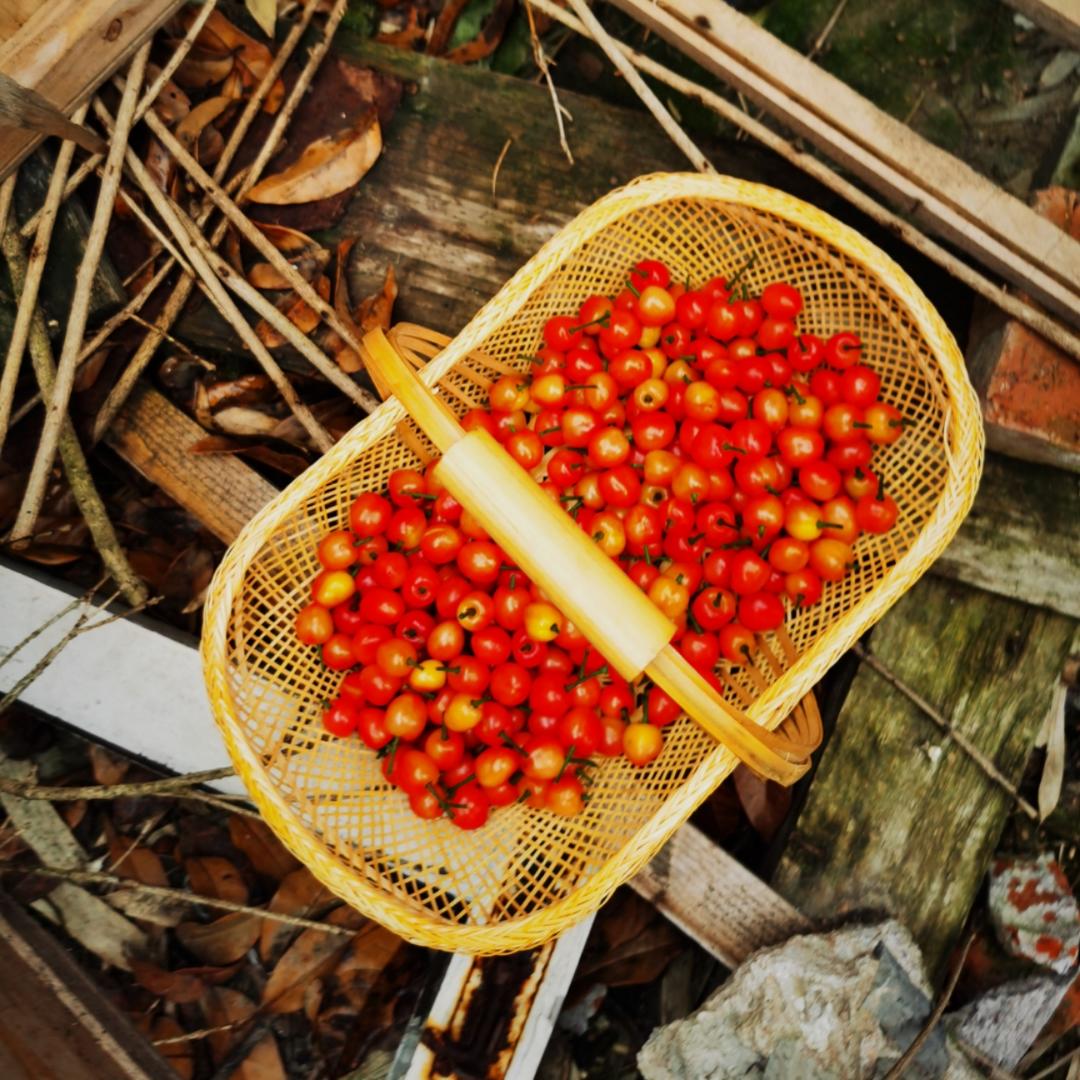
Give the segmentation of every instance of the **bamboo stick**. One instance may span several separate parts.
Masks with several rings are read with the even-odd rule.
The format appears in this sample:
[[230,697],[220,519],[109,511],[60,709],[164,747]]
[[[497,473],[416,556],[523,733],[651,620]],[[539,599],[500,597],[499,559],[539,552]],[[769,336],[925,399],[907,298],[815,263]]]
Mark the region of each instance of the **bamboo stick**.
[[[185,274],[180,278],[164,307],[155,320],[155,330],[145,336],[99,410],[92,427],[91,440],[96,444],[103,436],[125,402],[162,340],[160,331],[168,332],[185,305],[194,286],[195,277]],[[301,75],[281,107],[261,151],[240,182],[241,195],[257,182],[263,169],[284,133],[284,128],[296,110],[347,8],[347,0],[338,0],[326,23],[323,40],[312,49]],[[261,102],[276,80],[278,74],[295,48],[319,1],[308,0],[303,16],[283,42],[272,64],[252,96]],[[213,173],[214,180],[220,182],[246,131],[245,120],[254,118],[257,111],[249,105],[239,119]],[[196,221],[201,230],[206,224],[214,206],[208,199]],[[211,237],[211,244],[216,248],[226,233],[227,222],[221,222]]]
[[[719,95],[674,72],[646,56],[618,42],[618,47],[640,71],[703,104],[842,197],[873,220],[894,233],[916,250],[928,257],[982,297],[1041,335],[1070,356],[1080,360],[1080,337],[1032,305],[995,283],[926,236],[919,229],[885,207],[815,157],[797,150],[790,142]],[[549,0],[529,0],[538,10],[585,37],[592,37],[582,23]]]
[[594,41],[598,44],[679,149],[684,153],[696,169],[704,173],[714,173],[715,169],[701,151],[680,126],[620,50],[614,40],[603,27],[584,0],[570,0],[570,4]]
[[105,163],[97,202],[83,257],[78,267],[67,325],[43,428],[22,501],[10,538],[16,542],[29,536],[32,532],[44,498],[46,482],[54,462],[60,430],[73,388],[77,355],[82,342],[88,316],[91,291],[102,254],[120,183],[124,155],[152,43],[148,40],[136,53],[128,70],[129,83],[120,103],[113,138]]
[[[136,122],[141,119],[157,98],[165,85],[186,57],[199,33],[217,6],[217,0],[203,0],[199,13],[157,76],[141,97],[136,110]],[[62,201],[70,197],[87,177],[96,171],[104,160],[104,154],[95,154],[90,155],[69,179],[63,193]],[[32,216],[22,227],[21,234],[27,239],[36,229],[40,211]]]
[[995,272],[1017,285],[1068,323],[1080,323],[1080,243],[956,159],[930,145],[898,121],[870,105],[868,101],[726,5],[707,6],[707,0],[614,0],[615,5],[654,30],[679,50],[777,116],[784,125],[819,148],[900,207],[915,220],[963,248]]
[[[65,411],[59,434],[58,449],[67,478],[77,505],[88,527],[103,564],[116,583],[127,602],[133,606],[144,604],[149,599],[145,587],[128,562],[92,478],[82,449],[70,420]],[[20,307],[27,306],[31,308],[29,327],[29,352],[36,377],[43,394],[51,394],[55,370],[51,347],[41,310],[37,303],[28,304],[24,296],[29,266],[17,228],[10,227],[5,229],[1,240],[14,291],[21,296]]]
[[[38,216],[40,223],[31,253],[24,286],[19,303],[0,382],[0,451],[6,438],[17,380],[30,331],[30,323],[35,309],[57,215],[62,199],[62,190],[71,165],[76,147],[73,142],[66,140],[61,142],[42,208]],[[73,115],[74,122],[81,124],[86,116],[87,106],[82,106]],[[13,195],[17,174],[12,174],[5,182],[5,189]],[[4,213],[5,230],[8,214]]]
[[[273,382],[284,400],[317,447],[324,452],[333,446],[334,440],[298,396],[282,370],[238,309],[198,248],[189,252],[192,265],[215,307],[237,332],[241,339]],[[187,238],[187,233],[172,202],[155,183],[134,151],[128,148],[126,152],[127,164],[137,183],[150,200],[156,211],[179,242],[183,243]],[[112,117],[99,101],[95,101],[95,111],[107,128],[112,127]]]
[[[331,304],[324,299],[244,213],[159,119],[148,116],[148,126],[177,161],[204,190],[212,202],[288,283],[291,288],[354,350],[359,352],[360,343],[354,329],[344,322]],[[375,396],[357,384],[303,335],[304,346],[297,344],[288,333],[274,322],[274,316],[282,316],[272,304],[261,303],[265,298],[234,273],[228,264],[215,255],[213,249],[190,220],[182,218],[192,234],[192,239],[207,256],[225,282],[283,334],[321,373],[365,412],[370,412],[379,404]]]
[[191,220],[176,207],[178,218],[187,230],[190,240],[223,282],[276,330],[333,385],[348,396],[368,412],[378,405],[377,399],[360,387],[302,331],[261,292],[252,286],[217,253]]

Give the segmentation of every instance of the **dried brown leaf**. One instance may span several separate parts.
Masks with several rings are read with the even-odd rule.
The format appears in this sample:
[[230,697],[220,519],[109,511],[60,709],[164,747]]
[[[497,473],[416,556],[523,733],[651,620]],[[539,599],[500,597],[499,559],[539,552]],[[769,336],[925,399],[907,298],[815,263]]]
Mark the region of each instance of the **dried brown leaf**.
[[[257,1012],[254,1004],[242,994],[229,988],[219,987],[210,992],[204,1004],[204,1012],[208,1026],[217,1027],[232,1025],[235,1030],[218,1032],[208,1038],[215,1062],[219,1063],[228,1053],[234,1042],[241,1038],[245,1024]],[[230,1080],[287,1080],[275,1038],[269,1031],[253,1048],[246,1058],[230,1076]]]
[[184,866],[191,891],[201,895],[242,904],[247,903],[249,894],[247,886],[238,868],[227,859],[216,856],[193,856],[185,859]]
[[[193,1080],[195,1069],[194,1049],[191,1041],[172,1042],[162,1042],[156,1048],[182,1080]],[[159,1013],[150,1021],[149,1017],[139,1017],[139,1026],[149,1037],[151,1041],[176,1039],[186,1033],[174,1018],[166,1014]]]
[[40,565],[51,566],[60,566],[69,564],[76,561],[82,557],[84,553],[83,549],[67,545],[32,542],[28,546],[19,548],[19,556]]
[[130,762],[116,756],[95,743],[90,743],[88,749],[88,753],[93,777],[95,784],[107,786],[119,783],[130,769]]
[[246,275],[249,284],[258,289],[265,290],[284,290],[291,287],[290,283],[276,268],[265,262],[260,262],[253,265],[248,271]]
[[207,397],[210,408],[215,409],[225,405],[251,404],[265,401],[272,397],[274,388],[269,377],[261,373],[252,373],[230,380],[220,380],[207,385]]
[[[300,867],[284,877],[268,906],[268,910],[275,913],[312,918],[316,918],[335,901],[334,896],[320,884],[306,867]],[[259,954],[264,964],[273,964],[288,940],[296,933],[296,928],[274,920],[265,920],[262,927],[259,944]]]
[[262,821],[252,818],[233,815],[228,820],[229,833],[235,847],[246,855],[257,874],[279,881],[299,866],[299,862],[286,849]]
[[147,145],[146,156],[144,163],[149,174],[159,188],[164,192],[169,193],[176,176],[176,163],[174,158],[156,138],[151,137]]
[[167,887],[169,882],[160,858],[157,854],[147,847],[139,845],[132,847],[130,839],[119,834],[109,840],[110,861],[114,864],[112,872],[120,876],[146,885]]
[[267,36],[272,39],[274,35],[277,11],[277,0],[245,0],[245,7],[251,16]]
[[193,108],[177,127],[175,133],[179,140],[190,153],[198,144],[200,135],[233,105],[233,100],[223,96],[216,96],[208,99]]
[[360,929],[335,970],[335,976],[341,989],[357,1013],[363,1009],[370,994],[378,985],[385,969],[404,946],[403,940],[388,930],[374,923],[370,923]]
[[511,15],[515,9],[514,0],[497,0],[495,7],[485,22],[477,38],[458,47],[446,54],[446,59],[451,62],[463,64],[472,63],[491,55],[501,42]]
[[374,294],[362,300],[354,313],[354,321],[359,324],[361,333],[365,334],[372,329],[379,328],[385,330],[389,329],[393,308],[398,292],[395,274],[392,266],[388,266],[386,272],[382,288]]
[[277,419],[264,412],[245,406],[227,406],[212,415],[211,422],[213,427],[226,434],[244,437],[256,437],[273,435],[279,423]]
[[203,963],[209,965],[227,965],[240,960],[255,943],[260,933],[262,920],[259,916],[236,912],[232,912],[207,924],[191,922],[183,922],[175,929],[179,943]]
[[[274,304],[303,334],[311,334],[319,324],[321,318],[305,301],[294,292],[290,291]],[[276,348],[285,344],[286,338],[265,320],[260,320],[255,329],[256,333],[267,348]]]
[[59,804],[58,809],[65,823],[70,830],[75,830],[84,819],[88,809],[88,802],[84,798],[74,802]]
[[[235,57],[231,51],[212,49],[199,44],[194,44],[175,72],[175,79],[178,84],[186,89],[203,89],[221,82],[229,75],[235,64]],[[168,41],[169,48],[176,48],[179,43],[175,41]]]
[[741,804],[752,827],[767,842],[771,841],[784,821],[791,807],[792,789],[774,782],[764,780],[753,773],[744,765],[739,765],[734,771],[732,779]]
[[236,102],[245,98],[246,88],[242,65],[237,64],[220,86],[220,95]]
[[[165,123],[171,125],[183,119],[191,109],[191,103],[187,94],[173,81],[169,80],[164,85],[153,105],[154,110]],[[148,83],[154,81],[161,72],[161,68],[154,64],[147,64],[146,79]]]
[[291,205],[315,201],[346,191],[357,183],[376,161],[382,149],[381,129],[375,111],[371,108],[353,126],[333,135],[318,139],[307,146],[296,162],[281,172],[268,177],[251,189],[247,197],[258,204]]
[[270,223],[252,222],[278,250],[290,255],[302,252],[310,248],[320,247],[311,237],[301,231],[284,226]]
[[[320,930],[309,929],[302,932],[275,966],[264,988],[262,1002],[267,1011],[277,1014],[297,1011],[304,1007],[304,991],[309,982],[330,972],[351,944],[350,938]],[[357,929],[365,923],[365,918],[352,908],[343,906],[331,911],[326,920],[336,925]]]
[[185,1004],[198,1001],[206,994],[207,986],[226,981],[234,976],[238,967],[218,967],[214,966],[185,968],[172,971],[168,971],[149,961],[136,957],[131,957],[131,970],[138,984],[157,996],[176,1004]]
[[[238,62],[237,67],[245,85],[252,87],[259,83],[268,72],[273,62],[273,57],[268,47],[243,32],[218,11],[213,11],[196,40],[212,48],[224,48],[235,54]],[[283,100],[285,91],[283,82],[279,77],[263,101],[262,110],[271,115],[278,111]],[[182,18],[186,26],[190,26],[197,13],[189,8]]]
[[77,369],[73,386],[75,392],[80,393],[84,392],[93,386],[100,374],[106,360],[110,354],[111,348],[107,346],[96,351],[84,362]]
[[296,477],[306,470],[309,464],[308,460],[300,455],[276,450],[269,446],[263,445],[249,445],[241,448],[240,452],[243,456],[266,466],[289,477]]

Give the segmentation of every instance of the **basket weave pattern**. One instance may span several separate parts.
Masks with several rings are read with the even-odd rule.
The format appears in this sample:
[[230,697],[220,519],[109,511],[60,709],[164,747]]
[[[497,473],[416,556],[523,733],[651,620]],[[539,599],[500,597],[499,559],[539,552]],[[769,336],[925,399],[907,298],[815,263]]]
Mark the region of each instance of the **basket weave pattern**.
[[[412,423],[393,399],[357,427],[253,520],[227,554],[208,593],[202,655],[211,704],[236,768],[272,829],[330,890],[406,938],[428,946],[477,953],[507,952],[534,946],[578,921],[637,871],[738,762],[686,718],[667,729],[663,754],[643,770],[619,757],[599,765],[585,812],[572,820],[518,806],[502,809],[477,833],[464,833],[445,821],[421,822],[383,779],[373,754],[357,740],[336,740],[322,731],[320,701],[334,695],[338,678],[294,638],[293,621],[319,568],[314,547],[322,534],[347,522],[348,505],[363,490],[381,490],[392,469],[416,466],[423,435],[402,436],[399,425]],[[857,568],[840,583],[826,585],[822,601],[786,620],[797,658],[790,663],[781,649],[763,650],[756,667],[732,674],[728,696],[768,729],[780,723],[842,652],[910,587],[949,541],[972,502],[979,478],[983,427],[956,343],[918,288],[889,258],[846,226],[783,192],[727,178],[676,174],[644,178],[600,200],[549,242],[427,367],[422,374],[457,413],[486,402],[487,384],[507,368],[525,370],[548,317],[573,310],[591,292],[616,293],[636,259],[655,256],[696,283],[757,258],[744,277],[752,293],[780,277],[800,288],[806,303],[798,328],[824,336],[851,328],[864,339],[864,359],[882,376],[882,398],[900,406],[908,422],[903,439],[874,456],[901,513],[893,532],[857,541]]]

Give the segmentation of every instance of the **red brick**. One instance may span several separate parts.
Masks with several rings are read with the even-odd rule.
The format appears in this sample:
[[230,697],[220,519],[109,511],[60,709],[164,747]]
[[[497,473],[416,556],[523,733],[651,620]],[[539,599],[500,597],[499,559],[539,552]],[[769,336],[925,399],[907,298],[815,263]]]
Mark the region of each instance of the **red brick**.
[[[969,359],[973,380],[982,401],[989,446],[1012,456],[1080,471],[1080,364],[1018,322],[1000,317],[982,319],[973,328]],[[1035,210],[1080,240],[1080,193],[1056,186],[1036,193],[1033,199]]]

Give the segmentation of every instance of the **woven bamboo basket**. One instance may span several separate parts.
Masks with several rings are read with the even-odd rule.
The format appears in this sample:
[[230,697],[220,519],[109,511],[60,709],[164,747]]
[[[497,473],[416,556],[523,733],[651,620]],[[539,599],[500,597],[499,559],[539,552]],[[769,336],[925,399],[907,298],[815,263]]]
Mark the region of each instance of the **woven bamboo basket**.
[[[821,732],[811,688],[837,658],[917,580],[952,537],[975,497],[982,457],[982,420],[956,343],[926,298],[894,262],[850,228],[780,191],[724,177],[676,174],[646,177],[600,199],[544,246],[452,341],[408,326],[365,339],[368,367],[389,399],[259,514],[227,553],[208,591],[202,651],[210,702],[236,769],[271,828],[326,886],[349,903],[413,942],[440,949],[490,955],[537,946],[590,913],[644,865],[740,760],[787,784],[803,773]],[[882,377],[882,398],[901,406],[907,420],[904,438],[874,456],[901,513],[889,534],[859,538],[856,569],[811,608],[790,612],[783,632],[762,638],[752,664],[727,672],[723,700],[673,659],[668,628],[621,573],[609,582],[550,514],[569,520],[529,482],[507,470],[498,450],[462,434],[454,416],[485,401],[491,378],[527,367],[547,317],[575,309],[592,292],[616,292],[636,259],[656,256],[696,283],[744,264],[757,255],[745,278],[752,292],[781,277],[799,287],[806,301],[799,328],[822,335],[853,328],[864,340],[864,358]],[[320,701],[334,694],[336,679],[293,635],[293,620],[318,569],[314,548],[321,535],[347,521],[348,504],[363,490],[381,490],[391,470],[413,466],[442,451],[441,477],[525,571],[539,581],[624,675],[647,669],[691,713],[667,729],[663,754],[643,770],[610,758],[597,768],[585,812],[570,820],[517,805],[499,811],[476,833],[414,818],[403,795],[386,785],[374,756],[357,740],[335,740],[321,730]]]

